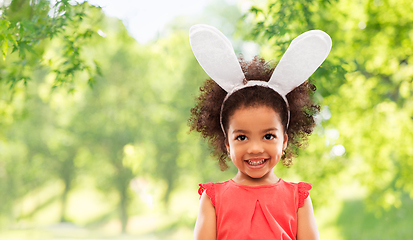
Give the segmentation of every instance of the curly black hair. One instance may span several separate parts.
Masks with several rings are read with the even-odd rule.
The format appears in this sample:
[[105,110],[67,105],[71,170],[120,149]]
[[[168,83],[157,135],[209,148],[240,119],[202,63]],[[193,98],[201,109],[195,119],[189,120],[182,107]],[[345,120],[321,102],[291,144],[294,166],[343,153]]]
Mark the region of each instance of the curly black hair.
[[[229,119],[237,109],[244,107],[259,106],[266,106],[270,107],[280,115],[283,127],[288,136],[288,145],[281,159],[283,164],[288,167],[292,165],[293,159],[297,154],[299,149],[306,146],[307,139],[314,129],[315,123],[314,116],[320,111],[320,106],[315,104],[312,97],[316,89],[315,85],[308,80],[286,95],[289,104],[290,114],[290,121],[287,129],[288,116],[287,107],[285,102],[281,96],[270,88],[259,86],[246,87],[232,94],[226,101],[223,108],[222,117],[222,122],[225,130],[227,133]],[[213,154],[218,157],[221,169],[224,170],[228,168],[227,161],[229,161],[227,150],[225,144],[226,138],[221,128],[220,119],[221,105],[227,93],[217,84],[212,79],[207,79],[202,87],[200,87],[200,94],[197,98],[196,106],[191,109],[191,115],[188,122],[191,131],[195,130],[200,133],[203,138],[207,139],[213,150]],[[268,82],[275,68],[263,59],[257,56],[250,61],[246,61],[240,57],[239,61],[246,79],[243,81],[259,80]]]

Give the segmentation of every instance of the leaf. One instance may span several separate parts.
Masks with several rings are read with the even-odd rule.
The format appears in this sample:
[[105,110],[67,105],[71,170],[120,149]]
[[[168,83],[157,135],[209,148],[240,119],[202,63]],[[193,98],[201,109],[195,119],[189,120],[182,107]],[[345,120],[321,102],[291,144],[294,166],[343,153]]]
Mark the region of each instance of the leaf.
[[94,60],[96,71],[96,72],[99,76],[103,76],[102,71],[100,65],[100,63],[96,60]]
[[3,60],[5,60],[7,55],[8,47],[8,43],[7,39],[4,38],[2,46],[2,50]]

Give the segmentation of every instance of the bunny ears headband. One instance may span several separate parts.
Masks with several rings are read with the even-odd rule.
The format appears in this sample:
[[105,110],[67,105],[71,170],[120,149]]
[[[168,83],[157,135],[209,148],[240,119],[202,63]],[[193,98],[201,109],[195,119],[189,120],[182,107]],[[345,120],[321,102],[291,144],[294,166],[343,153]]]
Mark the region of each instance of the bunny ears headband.
[[[222,123],[222,110],[225,102],[232,93],[244,88],[254,86],[261,86],[270,88],[281,95],[289,110],[289,106],[286,95],[300,85],[311,76],[326,58],[331,50],[332,42],[328,34],[320,30],[314,30],[308,31],[300,35],[293,40],[276,67],[269,81],[268,82],[262,81],[251,80],[244,84],[243,81],[245,77],[231,44],[224,34],[214,27],[202,24],[191,26],[189,33],[190,42],[192,50],[197,60],[204,70],[227,94],[221,106],[220,123],[225,136],[225,130]],[[288,109],[288,115],[287,128],[288,128],[290,117],[290,112]]]

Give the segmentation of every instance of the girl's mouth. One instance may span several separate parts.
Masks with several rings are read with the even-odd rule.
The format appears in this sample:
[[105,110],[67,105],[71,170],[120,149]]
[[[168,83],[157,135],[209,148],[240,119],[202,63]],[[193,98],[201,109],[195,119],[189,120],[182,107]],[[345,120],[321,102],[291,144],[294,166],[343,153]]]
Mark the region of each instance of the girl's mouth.
[[263,164],[267,161],[267,159],[264,159],[260,160],[246,160],[246,161],[249,165],[256,166]]

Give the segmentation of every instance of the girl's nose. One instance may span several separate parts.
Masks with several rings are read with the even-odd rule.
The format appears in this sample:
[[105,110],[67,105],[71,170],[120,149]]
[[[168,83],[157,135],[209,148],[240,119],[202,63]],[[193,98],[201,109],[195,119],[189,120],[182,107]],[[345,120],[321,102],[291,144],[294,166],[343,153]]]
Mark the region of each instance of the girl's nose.
[[251,141],[248,149],[248,153],[252,154],[256,154],[264,152],[264,149],[262,145],[259,141]]

